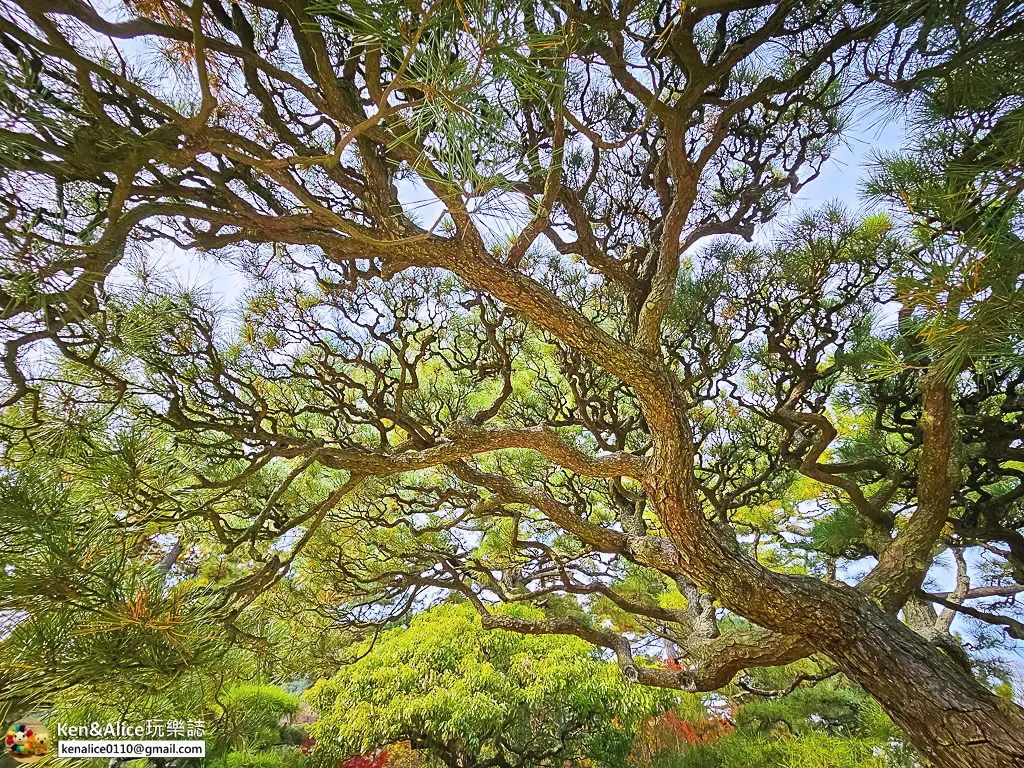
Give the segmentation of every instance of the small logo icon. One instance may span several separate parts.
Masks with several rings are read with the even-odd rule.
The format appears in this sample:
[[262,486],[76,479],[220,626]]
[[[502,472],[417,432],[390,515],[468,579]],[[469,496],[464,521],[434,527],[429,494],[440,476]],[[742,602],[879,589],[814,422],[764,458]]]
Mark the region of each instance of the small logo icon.
[[37,721],[30,722],[26,721],[12,725],[7,731],[5,739],[5,746],[9,755],[21,763],[34,762],[49,753],[51,742],[50,735],[46,726]]

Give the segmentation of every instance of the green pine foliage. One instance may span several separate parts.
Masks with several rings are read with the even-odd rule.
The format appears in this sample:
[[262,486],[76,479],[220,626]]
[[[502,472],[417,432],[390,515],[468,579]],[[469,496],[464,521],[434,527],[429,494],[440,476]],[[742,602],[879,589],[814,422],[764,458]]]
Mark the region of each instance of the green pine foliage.
[[[942,0],[933,4],[930,17],[936,47],[922,54],[921,71],[894,92],[915,129],[907,149],[877,156],[876,171],[866,185],[868,197],[888,203],[909,221],[913,247],[895,282],[911,313],[904,320],[904,333],[912,331],[926,340],[926,349],[889,351],[890,364],[919,365],[926,354],[940,355],[951,378],[971,365],[992,366],[1020,360],[1024,293],[1018,277],[1024,267],[1024,207],[1021,202],[1024,161],[1024,79],[1016,62],[1024,42],[1019,7],[1004,17],[997,6]],[[944,62],[951,50],[960,52]]]

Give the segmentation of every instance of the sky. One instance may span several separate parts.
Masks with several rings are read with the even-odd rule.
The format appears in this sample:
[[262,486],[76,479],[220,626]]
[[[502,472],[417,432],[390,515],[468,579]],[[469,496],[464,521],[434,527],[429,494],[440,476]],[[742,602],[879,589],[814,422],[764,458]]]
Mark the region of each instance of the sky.
[[867,213],[871,208],[860,198],[861,185],[868,174],[873,153],[888,153],[898,150],[906,142],[906,130],[904,125],[896,120],[883,120],[871,112],[866,110],[854,116],[851,129],[843,144],[835,151],[825,165],[820,176],[801,190],[793,203],[797,210],[812,209],[828,201],[839,200],[853,212]]

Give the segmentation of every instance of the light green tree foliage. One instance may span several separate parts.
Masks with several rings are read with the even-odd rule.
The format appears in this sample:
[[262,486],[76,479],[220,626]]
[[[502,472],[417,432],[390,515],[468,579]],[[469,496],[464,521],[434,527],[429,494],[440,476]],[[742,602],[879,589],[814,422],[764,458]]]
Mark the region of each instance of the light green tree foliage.
[[[306,695],[321,717],[312,728],[322,755],[341,758],[354,753],[365,753],[405,740],[450,767],[540,765],[587,758],[599,765],[619,764],[633,749],[634,734],[644,717],[670,705],[673,699],[665,691],[627,684],[617,666],[596,658],[592,647],[577,638],[483,630],[474,609],[466,603],[440,606],[416,617],[407,629],[392,629],[379,637],[367,657],[341,670],[334,678],[319,681]],[[509,613],[527,618],[540,616],[536,609],[509,607]]]
[[[439,606],[416,617],[408,627],[389,630],[364,649],[370,653],[330,679],[322,679],[305,695],[321,717],[312,729],[318,741],[316,758],[328,764],[355,754],[369,755],[406,739],[432,762],[449,766],[557,765],[568,758],[584,765],[633,765],[642,768],[751,768],[804,765],[825,768],[875,768],[918,765],[916,755],[878,704],[834,669],[806,661],[783,668],[760,669],[714,694],[676,694],[625,684],[619,669],[609,661],[596,659],[585,644],[574,639],[482,630],[476,613],[468,603]],[[534,611],[521,606],[508,609],[513,615],[527,617]],[[792,684],[795,678],[815,685]]]
[[[94,702],[78,697],[57,698],[42,718],[49,723],[83,724],[125,722],[132,725],[166,726],[169,720],[180,720],[188,728],[195,728],[200,719],[205,732],[206,756],[202,762],[204,768],[303,768],[309,761],[299,748],[303,733],[300,728],[291,724],[290,719],[300,708],[299,697],[271,684],[247,683],[227,683],[218,688],[212,680],[192,675],[179,678],[161,694],[152,695],[141,701],[97,697]],[[107,759],[86,760],[84,767],[107,766]],[[126,767],[147,765],[145,760],[125,762]],[[154,733],[145,738],[162,738]]]
[[273,685],[237,684],[228,687],[217,697],[218,709],[212,762],[207,763],[208,768],[298,768],[307,764],[307,757],[297,748],[301,738],[300,730],[290,725],[284,720],[300,711],[299,697]]

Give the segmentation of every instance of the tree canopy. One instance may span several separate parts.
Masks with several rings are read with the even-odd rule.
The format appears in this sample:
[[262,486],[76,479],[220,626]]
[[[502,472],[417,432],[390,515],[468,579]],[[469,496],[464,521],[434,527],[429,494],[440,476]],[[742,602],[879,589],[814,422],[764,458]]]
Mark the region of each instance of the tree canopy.
[[[950,631],[957,613],[1024,639],[1013,598],[1024,589],[1021,177],[1023,10],[1000,0],[847,3],[834,0],[530,1],[125,0],[100,9],[79,0],[5,0],[0,18],[0,315],[4,346],[3,436],[6,592],[11,622],[4,673],[22,707],[46,700],[55,685],[87,685],[73,658],[132,660],[140,675],[210,654],[281,649],[264,620],[336,638],[303,657],[318,672],[336,673],[334,653],[454,594],[477,612],[484,630],[575,637],[615,657],[626,682],[689,692],[714,691],[759,669],[826,657],[872,696],[935,766],[1019,766],[1024,762],[1024,711],[985,688],[991,681]],[[911,132],[906,151],[879,159],[866,189],[881,209],[865,219],[833,207],[789,216],[787,202],[818,174],[864,108],[903,110]],[[237,283],[229,300],[171,279],[160,258],[214,262]],[[933,586],[941,557],[957,565],[954,589]],[[212,638],[188,631],[191,621],[222,627]],[[644,662],[664,647],[671,664]]]
[[[359,661],[342,668],[334,678],[320,680],[306,696],[320,716],[312,730],[320,745],[341,757],[372,752],[406,740],[452,768],[474,768],[478,766],[528,766],[589,760],[598,765],[620,765],[633,749],[635,733],[643,719],[668,707],[672,701],[665,691],[626,685],[618,668],[595,657],[592,646],[577,638],[485,631],[477,613],[469,603],[435,608],[413,619],[409,627],[387,631]],[[544,618],[540,611],[517,607],[509,611],[527,618]]]

